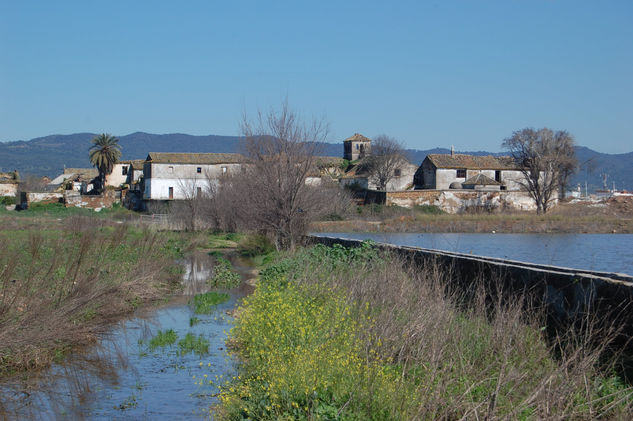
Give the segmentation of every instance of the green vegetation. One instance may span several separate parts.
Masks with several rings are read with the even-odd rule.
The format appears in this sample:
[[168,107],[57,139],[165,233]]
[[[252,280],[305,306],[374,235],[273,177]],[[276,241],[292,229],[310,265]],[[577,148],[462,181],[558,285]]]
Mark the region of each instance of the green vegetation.
[[93,145],[90,150],[89,154],[90,162],[98,169],[100,182],[98,188],[100,191],[104,191],[106,176],[112,172],[113,167],[118,161],[121,156],[121,147],[118,143],[119,139],[109,134],[104,133],[94,137],[91,141]]
[[240,253],[244,256],[252,257],[269,254],[275,250],[274,246],[266,236],[259,234],[254,234],[245,236],[239,241],[238,245],[238,249]]
[[38,218],[20,217],[25,211],[13,216],[1,216],[0,223],[3,228],[0,232],[0,335],[0,377],[18,371],[39,368],[47,365],[57,357],[60,349],[69,349],[93,341],[96,333],[113,321],[145,303],[158,300],[178,286],[178,278],[170,274],[173,258],[166,235],[135,228],[103,218],[95,218],[69,214],[59,218],[42,217]]
[[198,324],[201,320],[197,317],[193,316],[194,317],[190,317],[189,324],[190,327],[192,327]]
[[13,205],[17,203],[17,201],[16,197],[10,196],[0,196],[0,206],[6,206]]
[[149,343],[149,347],[150,351],[154,351],[157,347],[164,347],[172,345],[177,341],[178,337],[177,333],[172,329],[164,331],[159,330],[155,336],[150,339]]
[[189,353],[194,353],[198,355],[204,355],[208,354],[209,350],[209,341],[202,335],[197,336],[191,333],[187,333],[185,337],[178,342],[178,346],[180,350],[181,355]]
[[[411,419],[492,419],[591,418],[600,417],[630,419],[633,391],[614,376],[599,355],[609,341],[562,340],[550,346],[544,337],[539,312],[524,312],[525,303],[518,301],[485,306],[486,298],[483,294],[468,297],[448,292],[447,280],[437,266],[408,272],[401,262],[366,245],[355,249],[318,246],[302,250],[278,260],[263,270],[255,293],[245,300],[231,335],[231,345],[243,357],[239,375],[222,388],[220,416],[225,419],[339,419],[362,420]],[[570,332],[570,338],[582,337],[579,332]],[[592,348],[589,343],[600,343],[600,347]]]
[[241,282],[241,278],[239,274],[233,270],[230,261],[222,257],[216,257],[216,263],[214,267],[214,274],[212,279],[208,280],[209,285],[215,288],[219,288],[230,289],[239,286]]
[[202,294],[199,294],[193,297],[193,298],[190,302],[194,309],[194,313],[199,314],[209,314],[213,312],[216,305],[220,304],[229,300],[230,296],[226,293],[220,293],[213,291]]

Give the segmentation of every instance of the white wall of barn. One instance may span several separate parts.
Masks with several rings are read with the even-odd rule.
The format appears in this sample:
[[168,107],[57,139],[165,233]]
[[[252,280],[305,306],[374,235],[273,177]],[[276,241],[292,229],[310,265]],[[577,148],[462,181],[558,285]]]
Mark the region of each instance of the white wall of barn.
[[[210,183],[217,183],[220,177],[239,172],[242,164],[163,164],[151,163],[145,167],[149,167],[149,173],[145,175],[145,189],[143,195],[144,199],[155,200],[183,200],[191,197],[193,192],[196,192],[199,187],[203,193],[209,189]],[[170,187],[173,193],[170,196]]]

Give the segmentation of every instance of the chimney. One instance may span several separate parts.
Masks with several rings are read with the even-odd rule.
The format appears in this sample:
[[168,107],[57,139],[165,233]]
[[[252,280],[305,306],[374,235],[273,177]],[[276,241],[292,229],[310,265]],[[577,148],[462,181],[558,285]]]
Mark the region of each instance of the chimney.
[[455,155],[454,154],[454,147],[455,146],[451,145],[451,156]]

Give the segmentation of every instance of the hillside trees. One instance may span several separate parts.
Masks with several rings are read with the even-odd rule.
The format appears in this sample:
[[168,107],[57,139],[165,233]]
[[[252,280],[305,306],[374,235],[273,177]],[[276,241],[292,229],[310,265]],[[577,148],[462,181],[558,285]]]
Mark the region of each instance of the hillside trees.
[[565,131],[556,131],[546,128],[539,129],[525,128],[515,132],[501,144],[510,154],[515,161],[524,178],[520,183],[535,201],[538,215],[546,213],[559,190],[565,189],[570,176],[575,170],[577,166],[574,149],[574,141],[572,135]]
[[109,134],[104,133],[94,137],[91,141],[93,145],[90,150],[89,155],[90,161],[97,169],[99,173],[99,192],[104,192],[106,176],[111,173],[114,166],[118,161],[121,156],[121,148],[118,143],[119,139]]

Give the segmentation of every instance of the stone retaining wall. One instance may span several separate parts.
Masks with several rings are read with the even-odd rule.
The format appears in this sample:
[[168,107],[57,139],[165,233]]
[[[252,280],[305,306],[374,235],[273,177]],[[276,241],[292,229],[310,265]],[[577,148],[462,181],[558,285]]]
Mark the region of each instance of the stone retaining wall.
[[535,203],[527,192],[515,191],[477,191],[455,190],[414,190],[410,191],[404,191],[386,192],[385,205],[394,205],[406,207],[425,205],[435,206],[450,214],[472,211],[483,211],[490,212],[501,211],[505,209],[518,210],[536,210]]

